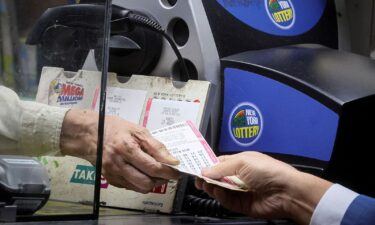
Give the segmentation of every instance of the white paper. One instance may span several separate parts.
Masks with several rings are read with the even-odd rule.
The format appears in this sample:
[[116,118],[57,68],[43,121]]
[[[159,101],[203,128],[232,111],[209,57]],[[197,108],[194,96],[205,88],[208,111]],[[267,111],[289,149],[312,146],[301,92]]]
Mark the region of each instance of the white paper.
[[165,145],[168,150],[176,159],[180,160],[180,164],[176,166],[170,166],[181,172],[193,175],[201,178],[211,183],[234,190],[243,191],[247,191],[243,183],[238,178],[232,177],[226,177],[219,181],[208,178],[201,175],[201,170],[212,166],[218,163],[218,159],[208,144],[195,126],[191,120],[179,123],[150,132],[153,136]]
[[180,101],[157,99],[149,99],[146,108],[146,115],[143,125],[147,127],[148,129],[153,130],[157,129],[174,124],[179,122],[188,121],[186,120],[196,121],[199,109],[200,103],[194,102]]
[[[144,103],[147,95],[147,91],[121,88],[113,87],[107,87],[106,110],[106,114],[111,115],[115,115],[134,123],[139,124],[141,116]],[[99,102],[97,99],[95,106],[97,112],[99,108]]]

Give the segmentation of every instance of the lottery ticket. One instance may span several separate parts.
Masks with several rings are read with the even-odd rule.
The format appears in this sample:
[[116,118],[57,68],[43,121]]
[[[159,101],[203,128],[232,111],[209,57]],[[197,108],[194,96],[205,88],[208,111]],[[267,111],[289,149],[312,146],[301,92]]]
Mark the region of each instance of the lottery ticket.
[[225,177],[220,180],[215,180],[202,176],[201,171],[202,169],[211,167],[219,162],[219,161],[209,145],[199,131],[192,122],[189,120],[184,122],[178,123],[159,129],[152,131],[151,134],[157,139],[164,144],[171,154],[181,162],[176,166],[167,165],[176,169],[181,172],[199,177],[210,183],[233,190],[240,191],[247,191],[247,190],[244,184],[241,180],[234,176]]

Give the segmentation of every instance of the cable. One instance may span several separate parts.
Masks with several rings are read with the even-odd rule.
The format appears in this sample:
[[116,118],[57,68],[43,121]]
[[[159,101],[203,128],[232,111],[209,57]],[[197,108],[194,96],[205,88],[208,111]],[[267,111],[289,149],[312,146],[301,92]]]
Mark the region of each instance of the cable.
[[199,190],[194,187],[195,178],[192,176],[188,176],[187,181],[187,187],[183,202],[182,211],[194,215],[201,216],[222,217],[244,216],[241,214],[239,214],[224,208],[218,201],[212,198],[206,193],[203,191]]
[[227,215],[225,207],[224,209],[219,202],[213,199],[200,197],[193,195],[186,195],[184,199],[184,203],[183,208],[186,212],[194,215],[203,216],[223,217]]
[[189,73],[184,60],[183,59],[176,45],[173,40],[169,37],[161,26],[161,25],[147,17],[146,17],[132,12],[128,14],[128,19],[133,23],[142,26],[162,35],[168,42],[172,48],[174,52],[177,57],[182,74],[181,75],[181,80],[186,82],[190,79]]

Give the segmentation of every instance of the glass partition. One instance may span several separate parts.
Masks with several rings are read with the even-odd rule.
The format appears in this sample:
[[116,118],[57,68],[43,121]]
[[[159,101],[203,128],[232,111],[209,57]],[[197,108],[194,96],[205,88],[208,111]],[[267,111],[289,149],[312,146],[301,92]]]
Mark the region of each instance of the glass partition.
[[[92,113],[99,102],[102,71],[95,65],[102,65],[102,59],[105,12],[105,5],[83,4],[73,0],[51,0],[47,1],[31,0],[0,0],[0,167],[0,215],[5,214],[7,218],[0,218],[0,221],[12,221],[16,211],[18,221],[48,219],[52,216],[58,219],[95,218],[94,202],[97,150],[97,127],[88,140],[84,124],[97,124],[99,113]],[[76,109],[88,109],[91,111],[75,110],[66,112],[65,108]]]

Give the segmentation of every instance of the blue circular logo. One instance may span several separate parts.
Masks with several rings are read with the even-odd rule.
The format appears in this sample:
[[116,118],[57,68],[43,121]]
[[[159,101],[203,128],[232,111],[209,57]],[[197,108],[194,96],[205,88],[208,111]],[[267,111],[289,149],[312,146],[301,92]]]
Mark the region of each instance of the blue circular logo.
[[295,15],[295,11],[291,0],[265,0],[265,5],[268,15],[273,23],[278,27],[285,30],[289,29],[294,26],[296,16]]
[[230,115],[229,124],[228,123],[230,133],[232,138],[238,145],[243,146],[249,146],[253,144],[258,140],[261,135],[262,130],[263,126],[263,121],[261,113],[259,109],[253,104],[248,102],[244,102],[236,106],[232,111]]

